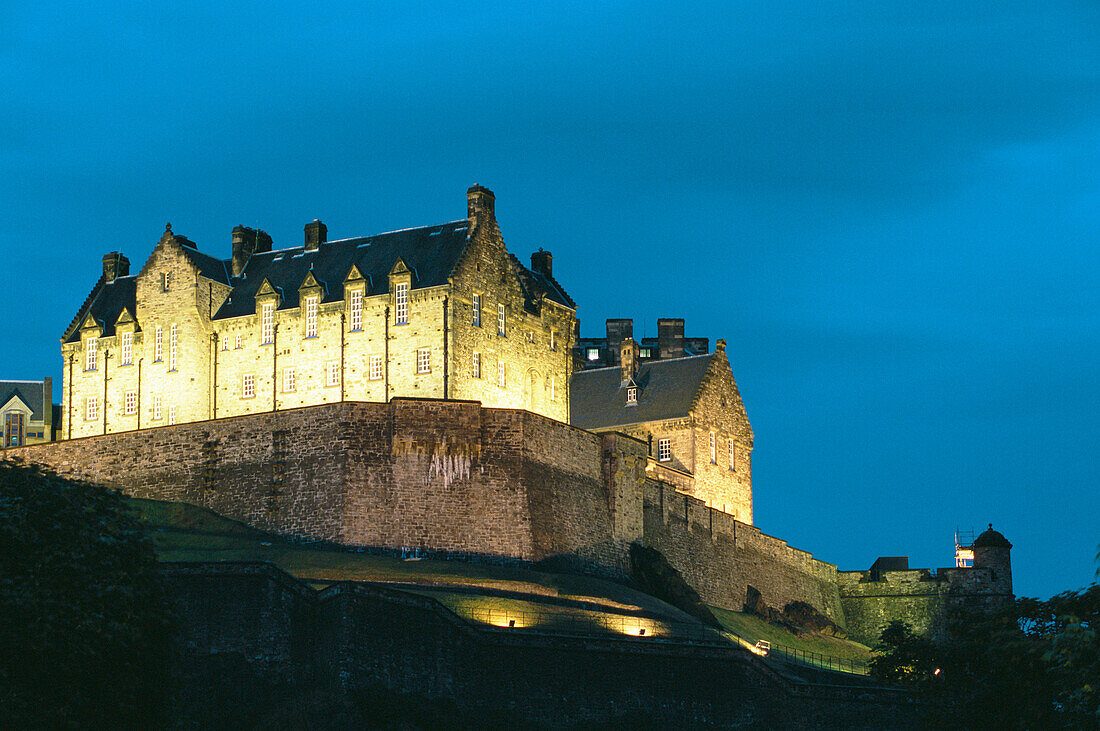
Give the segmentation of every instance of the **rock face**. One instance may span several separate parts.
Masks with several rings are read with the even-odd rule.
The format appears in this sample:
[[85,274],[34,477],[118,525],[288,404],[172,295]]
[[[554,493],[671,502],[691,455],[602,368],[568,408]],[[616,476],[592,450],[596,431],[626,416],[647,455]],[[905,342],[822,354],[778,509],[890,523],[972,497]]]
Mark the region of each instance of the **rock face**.
[[635,543],[630,549],[632,576],[645,591],[694,616],[709,626],[721,628],[721,624],[705,604],[696,590],[691,587],[661,553],[655,549]]
[[846,637],[844,630],[826,616],[807,603],[798,600],[790,602],[780,611],[767,605],[759,591],[751,585],[747,587],[744,610],[798,634],[815,633],[838,637]]

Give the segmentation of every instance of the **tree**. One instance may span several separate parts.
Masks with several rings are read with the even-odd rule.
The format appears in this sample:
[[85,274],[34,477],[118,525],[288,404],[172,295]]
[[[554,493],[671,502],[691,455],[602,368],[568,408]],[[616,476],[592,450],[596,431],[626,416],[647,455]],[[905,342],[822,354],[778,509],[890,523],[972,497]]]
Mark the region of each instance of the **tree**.
[[116,491],[64,478],[40,469],[0,461],[0,716],[15,727],[126,727],[152,725],[164,696],[170,625],[169,616],[152,546]]

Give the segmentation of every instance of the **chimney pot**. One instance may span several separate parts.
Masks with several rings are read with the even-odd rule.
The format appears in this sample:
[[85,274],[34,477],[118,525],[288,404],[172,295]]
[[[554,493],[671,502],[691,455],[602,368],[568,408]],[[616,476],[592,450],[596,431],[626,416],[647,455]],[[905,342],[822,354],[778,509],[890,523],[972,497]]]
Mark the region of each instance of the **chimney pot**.
[[236,277],[240,276],[250,257],[256,250],[257,232],[251,228],[239,225],[232,230],[232,276]]
[[305,251],[317,250],[321,244],[327,242],[327,226],[317,218],[304,226],[305,242]]

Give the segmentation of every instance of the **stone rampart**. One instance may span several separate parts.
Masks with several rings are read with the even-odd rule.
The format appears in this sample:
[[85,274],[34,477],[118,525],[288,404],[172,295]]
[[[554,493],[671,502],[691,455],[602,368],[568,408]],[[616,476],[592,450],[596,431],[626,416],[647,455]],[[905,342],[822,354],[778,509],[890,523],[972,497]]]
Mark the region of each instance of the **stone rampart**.
[[745,604],[748,585],[755,587],[768,605],[781,609],[794,600],[807,602],[843,627],[845,619],[837,589],[836,566],[816,559],[809,553],[789,546],[786,542],[763,533],[757,527],[736,521],[730,514],[706,506],[701,500],[677,492],[673,486],[650,479],[644,486],[645,543],[661,551],[709,604],[740,611]]

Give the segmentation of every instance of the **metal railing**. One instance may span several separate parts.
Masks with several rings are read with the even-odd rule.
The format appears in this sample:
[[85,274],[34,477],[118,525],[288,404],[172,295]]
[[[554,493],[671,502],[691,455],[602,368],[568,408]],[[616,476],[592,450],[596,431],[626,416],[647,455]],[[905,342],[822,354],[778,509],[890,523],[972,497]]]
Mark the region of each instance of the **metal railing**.
[[812,651],[790,647],[760,639],[754,643],[731,632],[728,635],[736,638],[751,651],[760,656],[774,659],[781,662],[792,663],[817,668],[859,675],[869,675],[869,665],[864,661],[838,657]]

